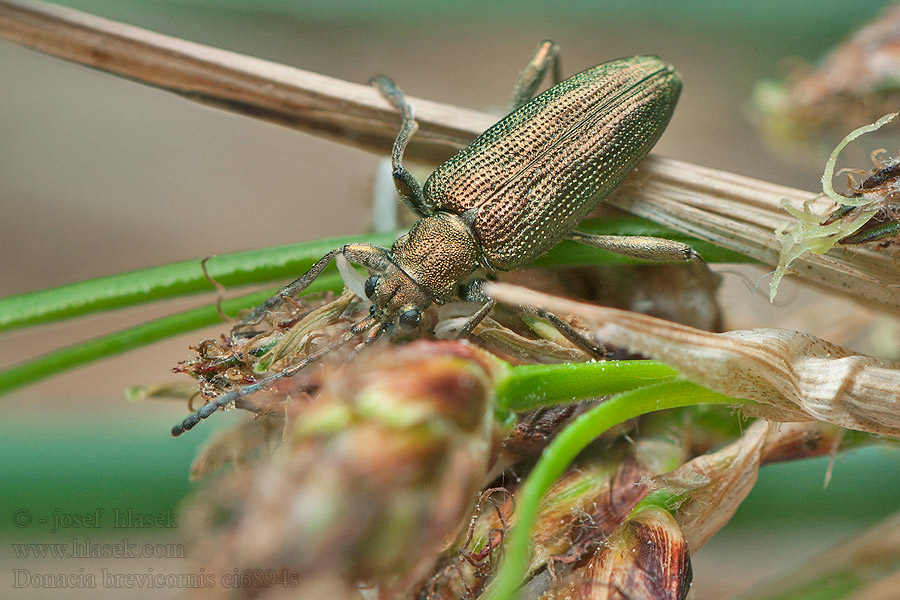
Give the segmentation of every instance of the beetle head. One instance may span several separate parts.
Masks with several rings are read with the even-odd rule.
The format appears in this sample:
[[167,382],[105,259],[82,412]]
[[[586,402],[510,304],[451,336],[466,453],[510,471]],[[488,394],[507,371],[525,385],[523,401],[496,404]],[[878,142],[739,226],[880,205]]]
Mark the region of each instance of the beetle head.
[[417,327],[421,320],[422,312],[432,304],[433,300],[428,294],[401,269],[390,263],[382,272],[371,275],[365,282],[364,289],[365,295],[372,303],[373,316],[383,323],[397,323],[403,329],[411,330]]

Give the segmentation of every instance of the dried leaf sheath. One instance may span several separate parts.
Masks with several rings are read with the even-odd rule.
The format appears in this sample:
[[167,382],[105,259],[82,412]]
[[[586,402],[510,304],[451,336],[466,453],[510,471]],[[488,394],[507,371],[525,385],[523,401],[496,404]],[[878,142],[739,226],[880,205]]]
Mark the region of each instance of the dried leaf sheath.
[[599,340],[649,356],[673,366],[690,380],[721,393],[762,403],[757,407],[745,407],[747,411],[775,421],[799,421],[817,419],[851,429],[900,437],[900,364],[858,354],[805,333],[772,329],[759,329],[716,334],[637,313],[579,303],[502,284],[491,284],[489,294],[505,302],[546,307],[550,310],[579,316],[592,326]]

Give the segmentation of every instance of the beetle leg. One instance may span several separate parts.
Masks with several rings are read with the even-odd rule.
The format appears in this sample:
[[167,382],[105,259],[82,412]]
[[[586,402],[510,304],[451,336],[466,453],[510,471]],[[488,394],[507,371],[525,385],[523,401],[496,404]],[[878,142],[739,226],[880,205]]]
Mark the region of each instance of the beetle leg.
[[538,49],[532,59],[520,73],[516,83],[510,100],[509,111],[511,112],[531,100],[536,94],[537,89],[547,72],[552,70],[553,85],[562,81],[562,75],[559,54],[559,46],[550,40],[545,40]]
[[539,307],[531,307],[523,306],[519,308],[524,311],[547,321],[552,325],[567,339],[590,356],[594,358],[605,358],[608,354],[607,350],[603,347],[598,345],[595,341],[585,336],[577,331],[555,314]]
[[342,247],[331,251],[314,264],[309,270],[294,281],[284,287],[278,292],[266,300],[252,311],[239,323],[232,328],[232,335],[242,327],[255,325],[261,322],[266,315],[281,304],[285,298],[293,297],[311,284],[322,272],[336,255],[342,252]]
[[849,236],[842,238],[838,243],[844,245],[860,244],[888,240],[896,236],[900,235],[900,222],[890,221],[879,226],[860,232],[855,233]]
[[632,236],[592,235],[573,231],[568,238],[574,241],[636,259],[676,262],[691,261],[701,257],[690,245],[684,243],[666,239],[647,236]]
[[260,323],[267,314],[277,307],[287,298],[296,296],[310,285],[324,270],[337,255],[342,254],[351,261],[377,271],[383,271],[390,262],[385,248],[369,244],[347,244],[328,253],[319,260],[305,273],[258,306],[239,323],[232,328],[232,334],[243,327],[250,326]]
[[458,339],[467,337],[474,329],[490,312],[496,304],[496,301],[485,296],[482,290],[482,285],[484,281],[480,279],[474,279],[460,286],[458,295],[463,302],[481,302],[482,306],[474,313],[467,317],[462,317],[453,321],[460,320],[464,322],[458,329],[455,327],[448,328],[447,331],[453,331],[452,337]]
[[457,338],[466,338],[474,329],[490,312],[497,303],[494,299],[488,299],[478,310],[469,317],[456,333]]
[[387,327],[382,323],[377,323],[369,329],[362,343],[357,346],[351,353],[347,360],[349,360],[357,355],[356,354],[376,341],[387,331]]
[[[520,310],[546,320],[558,330],[563,336],[589,355],[596,358],[602,358],[608,355],[605,349],[577,331],[556,315],[542,308],[537,307],[519,306]],[[477,279],[472,281],[461,289],[460,296],[467,301],[482,301],[486,304],[471,317],[460,330],[459,337],[463,337],[469,334],[480,321],[486,316],[497,302],[483,293],[483,280]]]
[[370,81],[388,101],[392,103],[401,113],[402,123],[400,131],[393,145],[391,156],[392,174],[395,186],[403,202],[418,215],[422,217],[431,216],[434,212],[433,208],[425,201],[421,186],[408,170],[402,164],[403,154],[411,136],[419,127],[415,120],[413,107],[407,100],[404,94],[391,79],[384,76],[377,76]]

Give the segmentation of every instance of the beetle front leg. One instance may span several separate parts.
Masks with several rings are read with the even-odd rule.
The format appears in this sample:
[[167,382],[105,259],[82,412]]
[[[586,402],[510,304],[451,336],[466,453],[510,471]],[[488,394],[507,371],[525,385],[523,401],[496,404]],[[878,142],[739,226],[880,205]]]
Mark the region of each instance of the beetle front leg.
[[594,247],[632,258],[657,261],[680,262],[691,261],[701,257],[690,245],[684,243],[666,239],[647,236],[592,235],[574,231],[569,235],[568,239]]
[[412,134],[417,130],[418,126],[415,120],[413,107],[407,100],[404,94],[390,78],[383,76],[377,76],[370,81],[388,101],[400,111],[402,119],[401,129],[393,145],[391,156],[392,174],[395,186],[402,200],[413,212],[422,217],[431,216],[434,212],[432,207],[425,201],[421,186],[413,176],[402,164],[403,154]]
[[536,94],[537,89],[547,72],[552,70],[552,77],[554,85],[562,81],[561,65],[559,58],[559,46],[550,40],[545,40],[538,49],[532,59],[520,73],[516,83],[510,100],[509,111],[512,112],[532,99]]
[[489,298],[483,293],[482,288],[484,281],[480,279],[475,279],[460,287],[459,295],[462,300],[468,302],[479,302],[484,303],[477,311],[467,318],[461,327],[456,331],[455,336],[458,339],[468,337],[479,323],[481,323],[490,312],[496,304],[495,300]]
[[341,253],[344,248],[338,248],[330,252],[317,261],[309,270],[294,281],[284,287],[253,310],[236,325],[231,329],[232,335],[238,330],[243,327],[255,325],[261,322],[269,312],[281,305],[285,298],[292,297],[299,293],[311,284],[322,272],[337,254]]
[[384,271],[390,264],[387,249],[369,244],[348,244],[331,251],[318,260],[309,270],[294,281],[290,283],[257,307],[240,322],[232,328],[232,336],[239,328],[255,325],[261,322],[269,312],[281,305],[284,300],[289,297],[294,297],[315,281],[334,258],[339,255],[343,255],[352,262],[359,264],[376,271]]

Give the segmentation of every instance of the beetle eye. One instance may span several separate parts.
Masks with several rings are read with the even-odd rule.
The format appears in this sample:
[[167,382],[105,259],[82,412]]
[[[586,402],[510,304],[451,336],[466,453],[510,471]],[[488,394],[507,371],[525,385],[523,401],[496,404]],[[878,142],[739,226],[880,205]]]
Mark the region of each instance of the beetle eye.
[[399,317],[399,324],[401,328],[409,330],[416,328],[419,324],[421,319],[421,313],[418,309],[412,308],[413,309],[408,309],[402,312]]
[[376,286],[381,276],[377,274],[371,276],[365,281],[364,288],[364,292],[367,298],[370,299],[372,298],[375,292]]

